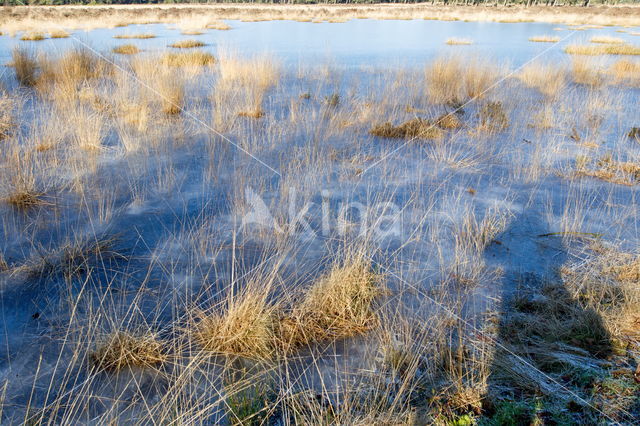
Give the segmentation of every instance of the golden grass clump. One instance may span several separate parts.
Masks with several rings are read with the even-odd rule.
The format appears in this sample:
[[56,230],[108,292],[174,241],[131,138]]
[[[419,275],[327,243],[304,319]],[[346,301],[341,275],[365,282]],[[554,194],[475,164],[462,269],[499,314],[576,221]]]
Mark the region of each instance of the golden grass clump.
[[12,130],[16,123],[13,115],[14,101],[9,95],[0,92],[0,141],[4,140],[10,135]]
[[148,368],[156,366],[166,360],[167,356],[164,352],[162,344],[154,334],[150,333],[133,334],[128,332],[123,332],[119,331],[111,334],[105,340],[95,351],[90,354],[90,359],[95,366],[102,370],[107,370],[116,372],[128,367]]
[[17,80],[21,85],[29,87],[34,85],[36,81],[37,62],[33,53],[24,48],[16,47],[12,53],[13,66],[15,71]]
[[213,22],[206,25],[206,28],[210,29],[221,30],[229,30],[232,28],[228,24],[223,21],[215,21],[217,22]]
[[114,35],[113,38],[120,39],[149,39],[157,37],[153,34],[149,33],[140,33],[138,34],[128,34]]
[[544,36],[538,36],[530,37],[528,40],[532,42],[555,43],[560,41],[560,37],[556,36],[542,35]]
[[595,36],[590,39],[591,44],[592,43],[605,44],[622,44],[626,42],[621,38],[614,37],[608,36]]
[[616,81],[620,82],[624,82],[632,84],[640,83],[640,62],[636,62],[631,60],[626,59],[622,59],[617,61],[612,64],[609,71]]
[[450,38],[446,40],[445,44],[450,45],[469,45],[473,44],[473,40],[469,39],[461,38]]
[[595,87],[601,86],[604,82],[604,76],[599,66],[587,58],[573,57],[571,63],[571,71],[574,83]]
[[427,94],[431,102],[455,105],[469,99],[482,97],[483,93],[490,88],[499,77],[500,71],[486,61],[474,58],[452,56],[437,58],[427,67],[425,72],[427,87]]
[[204,313],[199,313],[194,335],[195,339],[204,349],[209,351],[255,359],[268,359],[273,357],[276,349],[276,308],[270,305],[264,292],[249,285],[239,294],[230,296],[220,312]]
[[174,115],[179,114],[182,110],[184,102],[184,81],[173,73],[165,72],[163,77],[158,82],[156,88],[159,94],[163,112],[168,115]]
[[21,40],[26,41],[41,41],[46,39],[46,35],[44,33],[40,32],[28,32],[23,34],[20,38]]
[[54,39],[66,38],[70,37],[70,33],[64,30],[55,30],[50,32],[50,37]]
[[8,204],[19,210],[25,211],[37,206],[43,204],[42,198],[43,194],[27,189],[21,189],[17,188],[14,192],[9,195],[5,200]]
[[433,123],[428,120],[420,118],[415,118],[402,123],[395,127],[391,122],[387,122],[380,124],[374,126],[369,132],[373,136],[391,139],[441,139],[444,135],[443,130]]
[[202,47],[206,45],[206,44],[200,41],[196,40],[181,40],[176,42],[169,45],[169,47],[176,48],[191,48]]
[[640,47],[628,44],[604,44],[600,45],[572,45],[568,46],[564,49],[566,53],[577,55],[587,55],[591,56],[602,55],[640,55]]
[[380,282],[380,276],[373,272],[364,257],[355,257],[340,265],[336,265],[309,289],[299,305],[295,306],[282,320],[280,326],[280,337],[286,351],[315,342],[349,337],[365,333],[380,324],[374,303],[385,291]]
[[565,68],[555,66],[550,64],[531,63],[525,66],[517,76],[520,81],[527,86],[538,89],[542,94],[550,98],[556,97],[566,85],[567,75]]
[[209,53],[198,50],[197,51],[181,52],[167,52],[162,56],[161,61],[163,64],[174,67],[193,66],[207,66],[215,63],[215,57]]
[[275,84],[279,75],[279,68],[270,58],[264,57],[257,57],[249,59],[244,59],[222,52],[219,59],[219,67],[220,79],[224,82],[229,82],[238,83],[245,86],[256,86],[262,88],[266,88]]
[[132,44],[125,44],[123,45],[117,46],[112,49],[113,52],[117,54],[136,54],[140,51],[138,47]]
[[598,159],[595,163],[591,159],[584,156],[579,156],[576,160],[576,164],[575,175],[581,177],[593,177],[611,183],[628,186],[632,186],[640,183],[640,164],[632,162],[615,161],[610,154]]

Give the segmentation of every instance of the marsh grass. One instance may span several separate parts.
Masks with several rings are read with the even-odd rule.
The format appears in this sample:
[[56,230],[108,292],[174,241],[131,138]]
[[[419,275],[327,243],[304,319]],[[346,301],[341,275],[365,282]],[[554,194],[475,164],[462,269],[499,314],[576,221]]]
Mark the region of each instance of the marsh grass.
[[602,55],[640,55],[640,47],[628,44],[604,44],[602,45],[571,45],[564,48],[565,52],[574,55],[587,55],[591,56]]
[[605,155],[596,161],[584,156],[576,158],[576,164],[575,175],[580,176],[593,177],[604,181],[620,185],[631,186],[640,183],[640,164],[632,162],[617,161],[610,155]]
[[615,37],[607,36],[595,36],[590,39],[591,44],[592,43],[605,44],[624,44],[625,42],[623,39]]
[[450,45],[469,45],[473,44],[473,40],[469,39],[457,38],[450,38],[446,40],[445,44]]
[[64,30],[54,30],[56,31],[51,31],[49,35],[53,39],[67,38],[70,37],[70,33]]
[[120,39],[149,39],[157,37],[154,34],[150,33],[140,33],[138,34],[128,34],[114,35],[113,38]]
[[194,338],[205,350],[223,354],[240,356],[252,359],[269,359],[274,356],[276,348],[275,324],[277,320],[275,316],[276,308],[270,305],[264,294],[253,289],[247,289],[241,294],[230,296],[224,307],[219,312],[201,313],[195,326]]
[[541,36],[537,36],[529,38],[529,41],[534,42],[552,43],[556,43],[560,41],[560,37],[556,36],[545,35]]
[[197,40],[182,40],[176,42],[169,45],[169,47],[176,48],[191,48],[202,47],[206,45],[205,43]]
[[221,30],[229,30],[232,28],[228,24],[223,21],[215,21],[217,22],[210,23],[206,25],[206,28],[210,29]]
[[574,57],[571,62],[571,72],[574,82],[578,84],[589,86],[594,88],[599,87],[605,83],[604,75],[600,66],[596,63],[588,58]]
[[368,132],[372,135],[378,137],[390,139],[417,139],[436,140],[444,137],[444,131],[435,124],[428,120],[420,118],[414,118],[395,126],[389,122],[376,125]]
[[206,52],[197,50],[199,51],[179,52],[168,52],[161,56],[161,62],[166,65],[176,67],[190,66],[199,67],[215,64],[215,60],[214,56]]
[[567,73],[565,69],[549,64],[533,63],[524,67],[518,75],[518,79],[523,82],[526,86],[536,88],[545,96],[549,98],[554,98],[560,95],[566,84],[567,80]]
[[123,45],[117,46],[112,49],[113,52],[117,54],[125,54],[127,55],[136,54],[140,51],[138,47],[132,44],[127,44]]
[[453,105],[459,104],[470,99],[481,98],[485,91],[495,83],[500,76],[501,71],[486,61],[473,57],[464,57],[450,56],[437,58],[426,68],[425,73],[427,85],[427,95],[432,102]]
[[21,85],[29,87],[34,85],[36,81],[37,62],[35,58],[35,54],[31,51],[24,48],[16,47],[12,52],[12,57],[13,65],[16,75],[17,80]]
[[91,353],[89,357],[91,361],[98,369],[116,372],[120,371],[126,368],[152,368],[163,362],[167,359],[163,346],[156,336],[150,333],[134,333],[118,331],[105,337],[103,342],[99,343],[96,349]]
[[24,41],[41,41],[46,39],[46,35],[44,33],[40,32],[28,32],[21,35],[20,39]]
[[334,265],[331,270],[310,287],[302,297],[281,320],[279,335],[286,352],[314,342],[339,339],[362,334],[380,325],[375,303],[385,292],[381,277],[371,270],[371,266],[361,254],[353,258],[347,258],[340,264]]

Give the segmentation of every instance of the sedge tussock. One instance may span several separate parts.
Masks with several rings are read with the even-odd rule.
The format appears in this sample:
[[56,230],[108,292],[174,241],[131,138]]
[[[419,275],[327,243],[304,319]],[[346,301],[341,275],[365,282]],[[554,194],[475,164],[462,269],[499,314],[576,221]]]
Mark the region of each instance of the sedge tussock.
[[4,140],[11,135],[12,131],[16,124],[14,117],[14,113],[15,103],[14,99],[5,93],[0,93],[0,141]]
[[631,186],[640,183],[640,164],[632,162],[616,161],[609,154],[594,162],[591,158],[580,156],[576,159],[576,166],[574,174],[580,177],[593,177],[608,182],[620,185]]
[[533,42],[554,43],[558,42],[560,41],[560,37],[556,36],[542,35],[544,36],[537,36],[531,37],[530,36],[529,41]]
[[450,45],[469,45],[473,44],[473,40],[469,39],[459,38],[450,38],[446,40],[445,44]]
[[571,62],[571,74],[575,83],[592,87],[600,87],[604,82],[604,78],[602,70],[598,65],[588,58],[574,57]]
[[5,202],[17,209],[23,211],[25,211],[44,203],[42,198],[44,194],[25,188],[24,189],[16,188],[15,191],[5,198]]
[[176,48],[191,48],[202,47],[206,45],[206,44],[200,41],[196,40],[183,40],[175,42],[169,45],[169,47]]
[[369,131],[371,135],[384,138],[393,139],[421,139],[434,140],[441,139],[444,135],[444,131],[435,124],[428,120],[420,118],[415,118],[395,126],[389,122],[376,125]]
[[125,54],[127,55],[139,53],[139,51],[140,51],[138,47],[132,44],[127,44],[123,45],[117,46],[112,49],[113,52],[117,54]]
[[572,45],[568,46],[564,49],[566,53],[574,55],[586,55],[590,56],[603,55],[640,55],[640,47],[628,44],[604,44],[600,45]]
[[607,36],[595,36],[590,39],[591,44],[592,43],[605,44],[622,44],[626,42],[623,39],[615,37]]
[[495,83],[499,77],[500,71],[488,62],[473,57],[469,58],[463,58],[455,56],[437,58],[426,68],[425,73],[427,88],[427,94],[431,102],[439,104],[448,104],[452,105],[459,104],[469,99],[476,98],[481,98],[485,91]]
[[67,38],[70,37],[70,33],[64,30],[56,30],[50,32],[50,37],[53,39]]
[[299,305],[294,306],[290,313],[281,320],[280,333],[285,350],[329,339],[339,339],[362,334],[377,326],[379,320],[374,306],[375,302],[385,291],[381,283],[381,277],[372,271],[365,259],[357,257],[340,265],[336,265],[308,289]]
[[551,98],[557,97],[565,86],[567,79],[567,73],[565,69],[549,64],[532,63],[524,67],[518,75],[518,79],[527,86],[538,89],[544,96]]
[[204,51],[196,50],[197,51],[181,52],[166,52],[161,58],[161,62],[166,65],[174,67],[192,66],[194,67],[211,65],[215,63],[215,59],[214,56]]
[[136,367],[139,368],[149,368],[154,367],[166,360],[167,356],[164,352],[163,345],[153,333],[145,333],[135,334],[127,332],[117,331],[106,337],[102,343],[98,345],[97,349],[90,354],[90,360],[98,369],[117,372],[126,368]]
[[229,30],[232,28],[228,24],[223,21],[218,21],[207,24],[206,27],[207,29],[224,30]]
[[138,34],[128,34],[114,35],[113,38],[120,39],[149,39],[157,37],[153,34],[149,33],[140,33]]
[[30,32],[23,34],[20,38],[21,40],[26,41],[41,41],[46,39],[46,35],[44,33],[40,32]]
[[268,359],[274,356],[276,337],[276,307],[270,305],[264,292],[249,286],[242,293],[235,295],[230,295],[219,312],[214,311],[209,313],[201,312],[196,315],[198,321],[194,326],[194,338],[205,350],[223,354],[240,356],[252,359]]
[[13,65],[16,75],[17,80],[21,85],[29,87],[34,85],[36,81],[37,62],[34,53],[26,49],[17,47],[12,52]]

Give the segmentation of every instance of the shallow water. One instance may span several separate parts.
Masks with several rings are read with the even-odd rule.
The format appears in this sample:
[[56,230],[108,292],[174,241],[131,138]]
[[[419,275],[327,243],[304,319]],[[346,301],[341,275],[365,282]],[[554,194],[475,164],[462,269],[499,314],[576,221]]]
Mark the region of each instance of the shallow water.
[[[593,35],[617,37],[631,43],[640,42],[640,37],[618,32],[616,27],[576,30],[564,25],[541,23],[505,23],[417,20],[371,20],[365,19],[339,23],[316,23],[289,21],[275,21],[253,22],[227,21],[233,29],[227,31],[207,30],[201,35],[182,35],[179,29],[166,24],[133,25],[112,29],[98,29],[90,31],[74,31],[69,39],[49,39],[37,42],[20,40],[9,36],[0,36],[0,63],[9,62],[12,48],[16,45],[29,46],[49,52],[63,51],[76,43],[85,43],[102,52],[109,52],[113,46],[124,44],[134,44],[146,51],[164,50],[170,44],[181,39],[196,39],[207,43],[205,49],[214,53],[222,48],[248,55],[267,53],[273,55],[287,65],[310,65],[329,62],[337,66],[349,68],[368,67],[419,67],[434,56],[445,53],[465,53],[505,61],[517,66],[540,55],[549,62],[565,60],[568,56],[561,50],[569,43],[587,43]],[[156,38],[143,40],[135,39],[126,40],[112,39],[115,34],[154,33]],[[529,38],[542,35],[556,36],[562,38],[558,44],[529,42]],[[461,38],[474,40],[472,45],[445,45],[448,38]],[[631,28],[624,28],[628,32],[638,31]]]

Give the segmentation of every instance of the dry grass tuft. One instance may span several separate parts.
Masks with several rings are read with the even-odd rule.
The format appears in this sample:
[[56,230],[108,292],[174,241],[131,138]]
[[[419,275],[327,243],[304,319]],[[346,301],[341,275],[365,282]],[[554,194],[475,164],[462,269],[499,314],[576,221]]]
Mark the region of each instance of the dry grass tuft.
[[607,36],[595,36],[590,39],[591,44],[592,43],[605,44],[622,44],[626,42],[623,39],[615,37]]
[[149,333],[137,334],[133,334],[126,332],[115,332],[106,338],[104,342],[90,355],[90,361],[100,369],[112,371],[116,372],[128,367],[133,367],[144,368],[153,367],[165,361],[167,357],[163,349],[163,345],[154,334]]
[[113,36],[113,38],[120,39],[149,39],[157,37],[153,34],[149,33],[141,33],[139,34],[127,34],[117,35]]
[[488,62],[475,58],[453,57],[436,58],[426,69],[425,73],[427,85],[427,92],[430,102],[454,105],[459,104],[468,99],[482,97],[483,93],[499,78],[500,71]]
[[21,40],[26,41],[41,41],[46,39],[46,35],[44,33],[40,32],[30,32],[23,34],[20,38]]
[[43,194],[25,188],[23,189],[17,189],[5,199],[6,202],[15,208],[19,210],[24,211],[28,210],[44,203],[42,198]]
[[544,36],[536,36],[529,38],[529,41],[534,42],[542,42],[555,43],[560,41],[560,37],[556,36],[542,35]]
[[50,32],[50,37],[54,39],[66,38],[70,37],[70,33],[64,30],[56,30]]
[[117,54],[136,54],[140,51],[138,47],[132,44],[127,44],[123,45],[117,46],[112,49],[113,52]]
[[617,82],[628,83],[626,84],[636,85],[640,83],[640,63],[627,59],[622,59],[613,63],[610,68],[609,72]]
[[214,56],[204,51],[191,51],[189,52],[180,52],[176,53],[172,52],[168,52],[162,56],[161,61],[163,64],[174,67],[191,66],[204,66],[214,64],[215,60]]
[[450,45],[469,45],[473,44],[473,40],[469,39],[459,38],[450,38],[446,40],[445,44]]
[[567,73],[565,69],[549,64],[532,63],[524,67],[518,75],[518,79],[523,82],[526,86],[536,88],[545,96],[551,98],[558,96],[566,84],[567,77]]
[[289,350],[315,342],[331,339],[339,339],[365,333],[378,325],[379,319],[374,307],[375,300],[383,294],[385,290],[380,283],[380,277],[374,273],[364,258],[356,257],[341,265],[336,265],[324,276],[310,288],[299,305],[294,307],[289,314],[282,319],[280,326],[280,336],[285,350]]
[[169,47],[176,48],[191,48],[202,47],[206,45],[206,44],[200,41],[196,40],[181,40],[169,45]]
[[12,130],[16,124],[13,110],[15,102],[10,96],[4,93],[0,93],[0,141],[4,140],[11,134]]
[[253,359],[268,359],[273,357],[276,347],[276,308],[270,305],[264,292],[249,286],[237,295],[230,296],[220,312],[204,313],[199,313],[194,335],[196,341],[206,350],[218,353],[240,356]]
[[449,130],[458,129],[462,127],[463,123],[457,115],[453,113],[444,114],[439,117],[435,120],[435,124],[439,127],[443,129]]
[[633,139],[640,142],[640,127],[632,127],[628,134],[627,133],[628,138]]
[[36,76],[37,62],[33,53],[24,48],[16,47],[12,53],[13,64],[17,80],[21,85],[29,87],[34,85],[36,81]]
[[229,30],[232,28],[228,24],[223,21],[218,21],[211,23],[207,24],[206,28],[210,29],[221,30]]
[[586,58],[582,58],[576,57],[572,58],[571,69],[573,80],[575,83],[593,87],[600,87],[604,82],[604,77],[598,65],[593,63],[594,62]]
[[572,45],[568,46],[564,49],[566,53],[577,55],[588,55],[592,56],[599,55],[640,55],[640,47],[627,44],[605,44],[601,45]]
[[389,122],[374,126],[369,132],[371,135],[384,138],[395,139],[441,139],[444,135],[444,131],[435,124],[426,119],[418,118],[414,118],[396,126]]
[[610,155],[606,155],[595,162],[588,157],[580,156],[576,159],[576,168],[574,174],[577,176],[593,177],[607,182],[620,185],[631,186],[640,183],[640,164],[629,162],[623,162],[614,160]]
[[204,31],[195,29],[185,29],[181,31],[182,36],[183,35],[200,35],[204,34]]
[[509,120],[507,115],[501,102],[486,102],[481,107],[479,112],[480,126],[483,129],[490,132],[495,132],[505,130],[509,125]]

